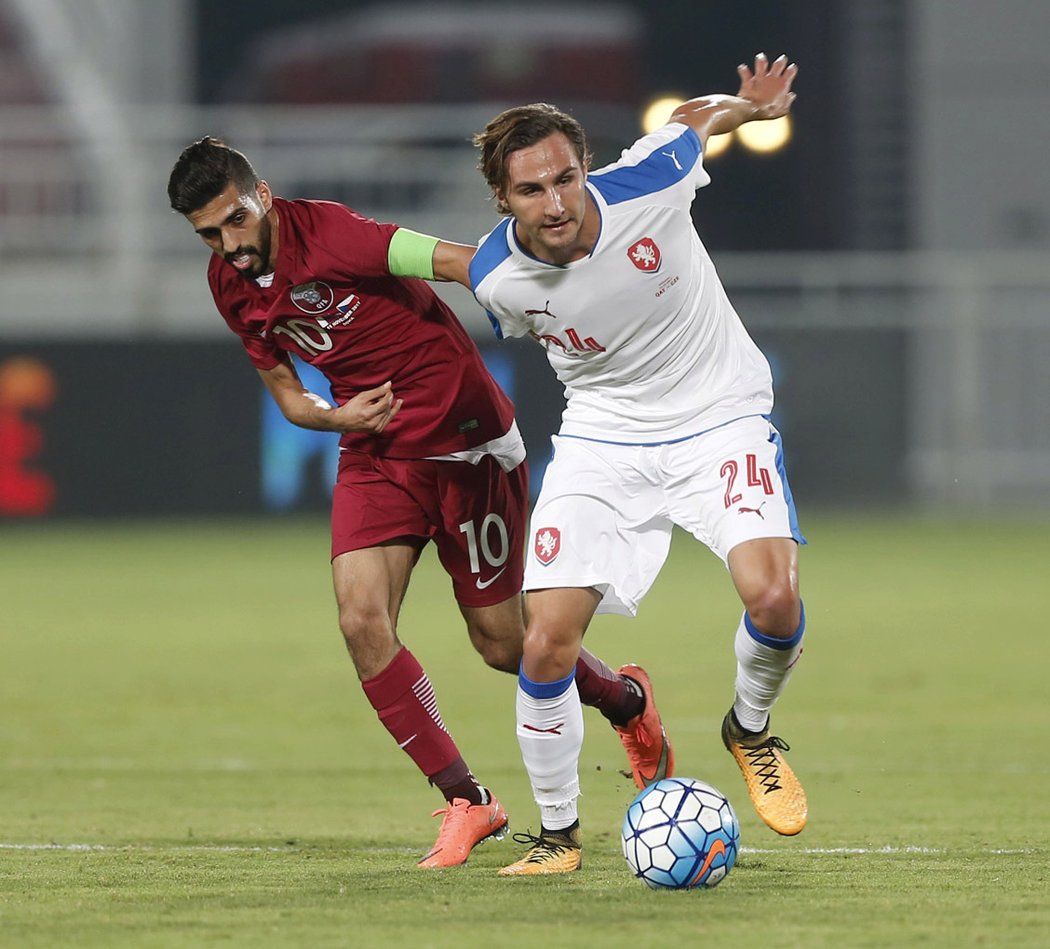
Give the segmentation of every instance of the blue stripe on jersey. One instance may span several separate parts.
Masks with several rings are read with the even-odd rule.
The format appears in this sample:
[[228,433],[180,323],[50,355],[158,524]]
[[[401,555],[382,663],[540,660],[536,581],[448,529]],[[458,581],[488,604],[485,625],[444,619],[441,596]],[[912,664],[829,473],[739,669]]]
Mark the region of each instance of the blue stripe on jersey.
[[495,335],[498,340],[504,340],[504,336],[501,325],[493,313],[489,310],[486,307],[484,311],[493,329]]
[[469,277],[472,289],[476,289],[484,278],[497,268],[511,253],[507,239],[507,229],[510,225],[512,219],[508,217],[493,229],[487,238],[478,249],[472,259],[469,266]]
[[701,145],[699,137],[693,129],[687,127],[678,137],[659,147],[637,164],[614,167],[607,172],[597,173],[588,176],[588,181],[597,188],[608,204],[612,205],[660,191],[678,182],[691,173],[701,154]]

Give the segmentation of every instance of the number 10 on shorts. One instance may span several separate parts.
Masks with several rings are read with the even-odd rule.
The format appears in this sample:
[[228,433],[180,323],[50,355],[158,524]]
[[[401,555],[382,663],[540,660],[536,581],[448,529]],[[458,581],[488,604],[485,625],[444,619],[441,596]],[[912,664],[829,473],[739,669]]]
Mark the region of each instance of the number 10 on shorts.
[[[466,536],[471,573],[479,574],[481,568],[479,554],[490,567],[498,568],[506,562],[510,551],[508,531],[505,522],[498,514],[488,513],[482,521],[480,530],[476,530],[474,520],[470,520],[459,525],[459,531]],[[494,533],[498,548],[494,550],[491,542]]]

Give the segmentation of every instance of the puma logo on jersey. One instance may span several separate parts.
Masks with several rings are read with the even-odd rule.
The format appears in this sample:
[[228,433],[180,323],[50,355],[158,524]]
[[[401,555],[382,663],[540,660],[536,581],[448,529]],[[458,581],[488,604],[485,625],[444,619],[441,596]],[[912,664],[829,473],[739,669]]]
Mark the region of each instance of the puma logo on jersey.
[[538,315],[545,315],[554,319],[558,318],[554,314],[549,311],[549,305],[550,301],[547,300],[543,309],[525,309],[525,315],[526,317]]
[[662,155],[671,159],[675,166],[678,171],[684,171],[683,167],[677,158],[675,149],[670,152],[661,152]]

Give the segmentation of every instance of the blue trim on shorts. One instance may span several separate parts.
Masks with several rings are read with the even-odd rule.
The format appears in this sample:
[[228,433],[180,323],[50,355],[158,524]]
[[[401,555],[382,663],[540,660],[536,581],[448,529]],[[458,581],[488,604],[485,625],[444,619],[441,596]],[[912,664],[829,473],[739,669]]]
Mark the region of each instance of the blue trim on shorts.
[[747,418],[760,417],[769,420],[769,415],[756,414],[737,417],[708,429],[667,441],[653,442],[623,442],[592,438],[585,436],[557,433],[559,438],[567,438],[628,447],[656,447],[681,443],[713,432]]
[[776,453],[775,460],[777,471],[783,486],[785,500],[789,516],[789,526],[793,537],[798,544],[803,545],[809,543],[800,531],[797,513],[787,476],[784,460],[784,453],[782,440],[778,431],[774,428],[769,440],[776,446]]
[[759,631],[754,625],[746,611],[744,615],[744,625],[749,635],[757,642],[763,645],[776,650],[785,651],[792,649],[800,642],[804,634],[806,622],[804,604],[800,604],[801,615],[799,624],[797,629],[790,639],[780,639],[767,636]]
[[575,678],[575,669],[562,679],[547,683],[534,682],[525,675],[521,666],[519,666],[519,686],[526,694],[539,699],[551,699],[562,695],[569,689]]

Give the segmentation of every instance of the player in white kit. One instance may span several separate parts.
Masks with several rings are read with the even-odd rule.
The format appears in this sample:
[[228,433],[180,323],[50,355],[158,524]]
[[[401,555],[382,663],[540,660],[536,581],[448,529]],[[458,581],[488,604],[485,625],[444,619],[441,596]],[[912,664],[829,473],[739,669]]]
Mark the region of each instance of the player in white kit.
[[472,289],[500,336],[531,336],[542,344],[566,392],[567,405],[532,520],[525,579],[528,620],[517,698],[517,735],[543,822],[525,857],[500,871],[504,875],[570,872],[581,865],[577,804],[583,719],[572,672],[584,633],[595,612],[633,614],[667,557],[673,524],[686,529],[724,560],[745,608],[735,639],[737,666],[734,703],[723,721],[722,738],[740,767],[758,813],[777,833],[800,833],[808,817],[805,793],[783,756],[789,746],[769,731],[769,713],[801,652],[805,619],[798,584],[797,544],[803,543],[784,469],[781,439],[769,420],[774,400],[769,364],[743,327],[692,224],[690,209],[696,190],[710,182],[701,160],[707,139],[753,120],[777,118],[790,111],[796,67],[783,56],[771,64],[761,53],[752,67],[738,66],[741,83],[737,96],[710,95],[681,104],[667,125],[635,143],[613,164],[590,173],[585,133],[573,118],[544,103],[511,109],[496,117],[477,138],[481,166],[505,218],[476,250],[440,241],[433,246],[433,277],[457,280]]

